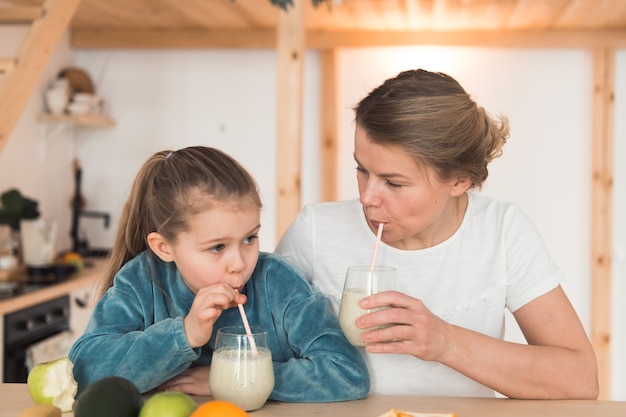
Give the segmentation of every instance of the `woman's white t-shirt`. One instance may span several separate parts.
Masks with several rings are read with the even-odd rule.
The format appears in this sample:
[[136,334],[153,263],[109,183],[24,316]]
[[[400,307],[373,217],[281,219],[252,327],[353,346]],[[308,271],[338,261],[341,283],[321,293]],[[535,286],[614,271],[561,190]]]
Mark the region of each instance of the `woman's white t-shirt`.
[[[515,204],[468,192],[468,206],[461,226],[449,239],[435,246],[421,250],[401,250],[381,243],[375,264],[395,267],[398,290],[423,301],[429,310],[447,322],[497,338],[503,339],[505,308],[514,312],[525,304],[557,287],[562,280],[562,273],[553,263],[540,236],[526,215]],[[328,297],[333,311],[337,314],[347,267],[370,264],[376,237],[367,225],[361,205],[357,199],[339,202],[325,203],[306,206],[280,240],[275,252],[285,257]],[[492,390],[440,363],[420,360],[411,355],[389,354],[370,354],[362,350],[369,364],[372,381],[371,393],[413,395],[494,396]]]

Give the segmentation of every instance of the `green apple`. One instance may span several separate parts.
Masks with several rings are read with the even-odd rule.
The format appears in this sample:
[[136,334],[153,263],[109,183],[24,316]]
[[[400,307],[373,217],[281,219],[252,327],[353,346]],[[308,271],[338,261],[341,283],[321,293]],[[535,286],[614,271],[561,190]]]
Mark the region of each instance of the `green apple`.
[[72,411],[73,406],[78,387],[73,375],[73,364],[69,358],[64,357],[56,360],[35,365],[28,374],[27,385],[30,394],[34,402],[39,405],[52,405],[61,409],[62,413]]
[[140,411],[139,417],[189,417],[192,412],[197,408],[197,405],[193,399],[185,393],[176,391],[163,391],[155,394],[146,401]]

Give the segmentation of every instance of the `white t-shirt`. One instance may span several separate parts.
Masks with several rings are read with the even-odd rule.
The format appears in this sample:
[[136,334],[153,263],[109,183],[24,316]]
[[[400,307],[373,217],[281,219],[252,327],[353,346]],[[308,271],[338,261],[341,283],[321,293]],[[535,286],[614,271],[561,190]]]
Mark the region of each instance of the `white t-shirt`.
[[[524,213],[514,204],[489,198],[480,194],[468,193],[468,206],[462,223],[457,232],[444,242],[424,250],[400,250],[381,242],[375,264],[395,267],[398,290],[423,301],[429,310],[447,322],[497,338],[503,339],[505,307],[514,312],[525,304],[557,287],[562,280],[562,273],[553,263],[538,232]],[[334,312],[338,312],[346,271],[349,266],[370,264],[376,238],[366,223],[362,207],[357,199],[338,202],[307,205],[285,233],[278,244],[275,252],[285,257],[328,297]],[[372,393],[410,395],[493,396],[492,390],[439,363],[420,360],[410,355],[388,354],[369,354],[363,350],[369,365],[372,379]]]

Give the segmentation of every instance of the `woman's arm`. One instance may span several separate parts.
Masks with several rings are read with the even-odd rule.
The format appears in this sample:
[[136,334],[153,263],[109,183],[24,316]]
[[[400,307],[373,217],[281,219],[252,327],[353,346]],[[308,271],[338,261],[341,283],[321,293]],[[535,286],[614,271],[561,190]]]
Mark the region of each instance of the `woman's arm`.
[[531,399],[596,399],[599,391],[597,373],[597,366],[594,351],[579,319],[562,288],[559,286],[521,307],[514,315],[527,340],[528,345],[503,341],[466,329],[448,324],[431,313],[421,301],[396,292],[380,293],[364,300],[366,308],[392,304],[395,308],[365,315],[358,322],[359,326],[365,328],[390,322],[399,324],[389,328],[367,332],[364,337],[369,344],[365,349],[374,353],[409,353],[421,359],[438,361],[509,397]]

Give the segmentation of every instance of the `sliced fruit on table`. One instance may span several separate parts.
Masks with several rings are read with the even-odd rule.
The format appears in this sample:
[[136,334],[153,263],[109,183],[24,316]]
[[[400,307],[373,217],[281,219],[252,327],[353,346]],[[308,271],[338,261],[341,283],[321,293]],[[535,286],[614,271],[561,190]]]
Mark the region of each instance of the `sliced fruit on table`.
[[73,364],[69,358],[65,357],[52,361],[38,364],[33,367],[29,373],[27,379],[27,386],[32,399],[37,405],[52,405],[57,407],[63,412],[67,412],[71,411],[74,403],[78,387],[73,375]]

